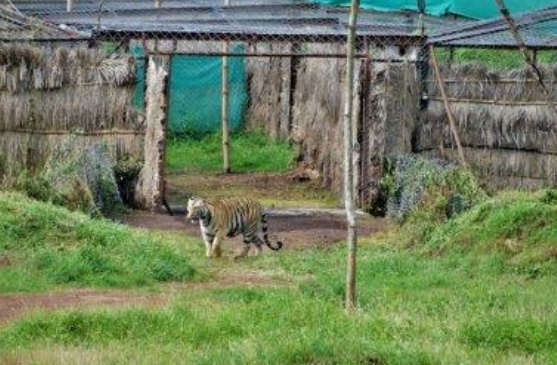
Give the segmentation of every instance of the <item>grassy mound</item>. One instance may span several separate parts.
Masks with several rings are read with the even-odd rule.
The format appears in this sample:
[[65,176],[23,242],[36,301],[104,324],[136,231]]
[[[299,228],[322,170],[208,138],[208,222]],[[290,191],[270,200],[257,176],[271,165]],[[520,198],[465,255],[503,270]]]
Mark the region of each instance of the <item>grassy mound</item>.
[[516,192],[509,192],[501,194],[482,203],[455,219],[447,222],[434,231],[425,242],[427,247],[437,250],[443,250],[453,248],[469,249],[479,253],[494,252],[500,252],[512,258],[513,262],[526,264],[543,262],[557,259],[557,190],[543,190],[536,193]]
[[34,201],[20,194],[0,192],[0,255],[5,256],[10,264],[0,267],[0,291],[31,290],[58,284],[90,285],[99,286],[135,286],[168,281],[182,281],[192,277],[194,270],[185,254],[169,242],[146,234],[139,234],[122,225],[114,224],[104,220],[95,220],[82,213],[70,212],[66,209],[49,204]]

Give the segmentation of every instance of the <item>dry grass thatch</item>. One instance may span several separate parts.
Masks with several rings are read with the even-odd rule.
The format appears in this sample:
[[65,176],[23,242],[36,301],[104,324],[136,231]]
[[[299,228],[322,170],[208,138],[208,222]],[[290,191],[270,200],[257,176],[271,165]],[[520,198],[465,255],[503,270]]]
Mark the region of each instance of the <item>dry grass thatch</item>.
[[[536,81],[530,70],[526,68],[503,72],[488,70],[484,65],[469,64],[449,69],[444,67],[445,86],[451,105],[451,110],[456,119],[458,132],[468,160],[484,177],[493,186],[535,187],[556,184],[554,173],[557,168],[557,107],[548,103],[548,98]],[[441,143],[446,147],[446,155],[451,156],[454,147],[448,125],[447,113],[441,99],[438,85],[432,81],[429,85],[431,101],[417,129],[417,151],[430,151],[438,148]],[[545,66],[541,68],[544,80],[552,95],[557,95],[557,68]]]
[[[514,151],[495,149],[484,149],[464,148],[464,153],[467,161],[474,169],[485,183],[492,189],[511,188],[516,188],[535,189],[543,187],[554,186],[557,184],[557,172],[555,168],[557,165],[557,156],[523,151]],[[457,153],[455,149],[445,149],[443,158],[453,159],[457,159]],[[421,155],[430,158],[434,158],[439,157],[439,152],[435,150],[421,152]]]
[[[271,138],[289,138],[292,107],[291,92],[294,72],[297,72],[294,58],[266,57],[257,58],[248,58],[246,67],[248,73],[250,102],[245,118],[247,127],[251,129],[265,129]],[[292,52],[293,45],[291,43],[285,44],[264,44],[260,43],[255,46],[258,52]]]
[[70,86],[78,86],[94,84],[105,84],[119,86],[131,85],[134,81],[134,63],[132,57],[108,58],[103,52],[82,48],[69,49],[64,47],[60,47],[53,50],[25,45],[1,45],[0,50],[0,91],[14,93],[36,90],[52,90]]
[[55,145],[59,144],[71,134],[79,134],[85,146],[105,139],[115,159],[129,153],[141,159],[144,129],[143,118],[131,105],[134,88],[135,70],[132,57],[110,58],[98,50],[80,48],[70,49],[61,47],[54,49],[40,48],[27,45],[1,45],[0,51],[0,154],[10,173],[23,168],[35,169],[43,163]]
[[[471,64],[444,70],[447,94],[451,101],[451,110],[457,121],[459,134],[464,146],[493,148],[503,148],[536,151],[547,153],[557,153],[557,107],[547,104],[547,97],[528,69],[519,69],[503,73],[488,70],[484,65]],[[434,82],[429,84],[431,101],[419,130],[418,149],[428,149],[439,145],[442,137],[446,146],[450,144],[450,132],[447,128],[447,114],[439,95],[438,85]],[[546,67],[542,68],[546,84],[550,89],[552,95],[557,95],[557,68]]]

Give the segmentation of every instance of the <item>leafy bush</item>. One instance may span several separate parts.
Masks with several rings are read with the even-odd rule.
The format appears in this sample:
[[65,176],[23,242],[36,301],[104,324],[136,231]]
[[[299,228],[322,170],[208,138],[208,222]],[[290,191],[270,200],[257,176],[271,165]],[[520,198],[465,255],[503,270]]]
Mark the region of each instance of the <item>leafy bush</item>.
[[78,210],[93,216],[108,215],[120,211],[123,207],[123,200],[120,193],[123,192],[127,203],[133,201],[133,188],[142,164],[127,158],[115,165],[108,153],[108,147],[104,144],[97,144],[85,147],[80,144],[79,140],[75,137],[56,147],[47,160],[42,170],[36,174],[32,174],[27,171],[21,172],[10,187],[40,201],[50,202],[67,208],[73,211]]
[[42,176],[64,201],[64,205],[71,209],[78,209],[93,215],[99,213],[106,214],[121,207],[122,203],[114,173],[114,165],[108,153],[108,147],[104,144],[96,144],[89,146],[82,146],[77,138],[73,138],[56,148],[49,157],[42,172]]
[[395,162],[394,171],[386,176],[382,184],[388,195],[387,210],[390,217],[400,221],[406,220],[411,212],[418,210],[431,209],[438,214],[440,219],[447,215],[452,215],[447,210],[452,208],[450,202],[462,201],[462,208],[468,207],[485,198],[486,194],[481,188],[473,173],[469,170],[460,168],[450,162],[442,160],[430,160],[412,155],[404,155],[397,158]]

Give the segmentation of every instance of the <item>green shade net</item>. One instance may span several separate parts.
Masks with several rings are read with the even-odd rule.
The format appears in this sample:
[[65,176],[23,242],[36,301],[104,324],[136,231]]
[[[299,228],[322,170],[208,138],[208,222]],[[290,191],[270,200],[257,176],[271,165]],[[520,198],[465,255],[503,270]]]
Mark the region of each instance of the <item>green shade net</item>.
[[[440,16],[451,14],[477,19],[486,19],[496,17],[500,15],[496,2],[493,0],[425,0],[426,6],[426,12],[431,15]],[[361,0],[361,8],[380,11],[418,10],[418,0]],[[535,10],[551,6],[557,5],[557,0],[504,0],[507,6],[512,14]],[[305,1],[333,5],[350,6],[350,0],[307,0]]]
[[[194,56],[172,56],[171,66],[168,121],[170,133],[204,133],[218,131],[221,127],[221,112],[222,100],[221,96],[222,80],[222,57]],[[244,110],[248,100],[245,61],[244,57],[229,57],[229,102],[230,130],[235,131],[242,125]],[[132,48],[132,54],[137,58],[136,75],[136,86],[133,98],[133,104],[137,107],[143,109],[145,96],[145,60],[141,47]],[[241,52],[241,47],[235,47],[233,52]]]

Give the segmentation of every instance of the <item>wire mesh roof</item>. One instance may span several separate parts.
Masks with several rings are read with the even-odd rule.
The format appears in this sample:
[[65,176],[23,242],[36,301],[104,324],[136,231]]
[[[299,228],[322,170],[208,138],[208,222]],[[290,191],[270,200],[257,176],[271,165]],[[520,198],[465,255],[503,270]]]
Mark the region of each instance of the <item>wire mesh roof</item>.
[[83,38],[83,35],[69,29],[65,29],[32,17],[27,16],[7,7],[0,5],[0,41],[21,40],[67,40],[69,41]]
[[[429,43],[445,46],[488,47],[514,47],[517,45],[516,41],[509,30],[509,24],[502,18],[492,20],[482,21],[456,26],[452,28],[439,30],[429,37]],[[523,39],[526,46],[533,48],[557,48],[557,6],[553,6],[538,11],[526,13],[513,17],[515,23],[520,34]]]
[[[173,0],[165,1],[162,8],[154,8],[154,0],[108,0],[100,4],[98,0],[78,0],[73,12],[65,12],[66,0],[51,0],[36,2],[25,0],[14,0],[14,5],[25,14],[32,15],[56,24],[65,24],[81,30],[96,30],[95,35],[101,38],[127,37],[131,35],[146,34],[150,37],[175,37],[183,39],[219,39],[224,37],[242,40],[249,38],[268,39],[272,37],[286,39],[297,38],[302,41],[323,40],[327,38],[343,40],[347,32],[349,9],[342,7],[333,7],[291,0],[232,0],[232,6],[222,6],[223,0]],[[385,13],[368,11],[362,11],[359,17],[358,32],[359,36],[375,37],[416,37],[420,34],[421,24],[430,32],[454,24],[454,19],[443,19],[427,16],[423,17],[423,23],[419,23],[417,14],[410,12]]]
[[[344,42],[346,36],[349,12],[349,8],[328,6],[296,0],[231,0],[231,6],[223,6],[223,0],[165,0],[161,8],[154,8],[154,0],[77,0],[72,12],[66,12],[66,0],[11,0],[16,8],[25,15],[39,18],[47,23],[69,26],[102,39],[112,39],[137,37],[212,40],[266,41],[279,40]],[[425,16],[421,20],[416,12],[381,12],[360,10],[357,33],[359,37],[389,39],[394,43],[407,43],[420,38],[422,24],[430,43],[441,46],[462,47],[499,47],[512,48],[518,46],[503,18],[485,21],[472,21],[454,17],[440,18]],[[527,46],[535,48],[557,48],[557,6],[516,16],[515,21]],[[67,35],[58,33],[62,38]]]

